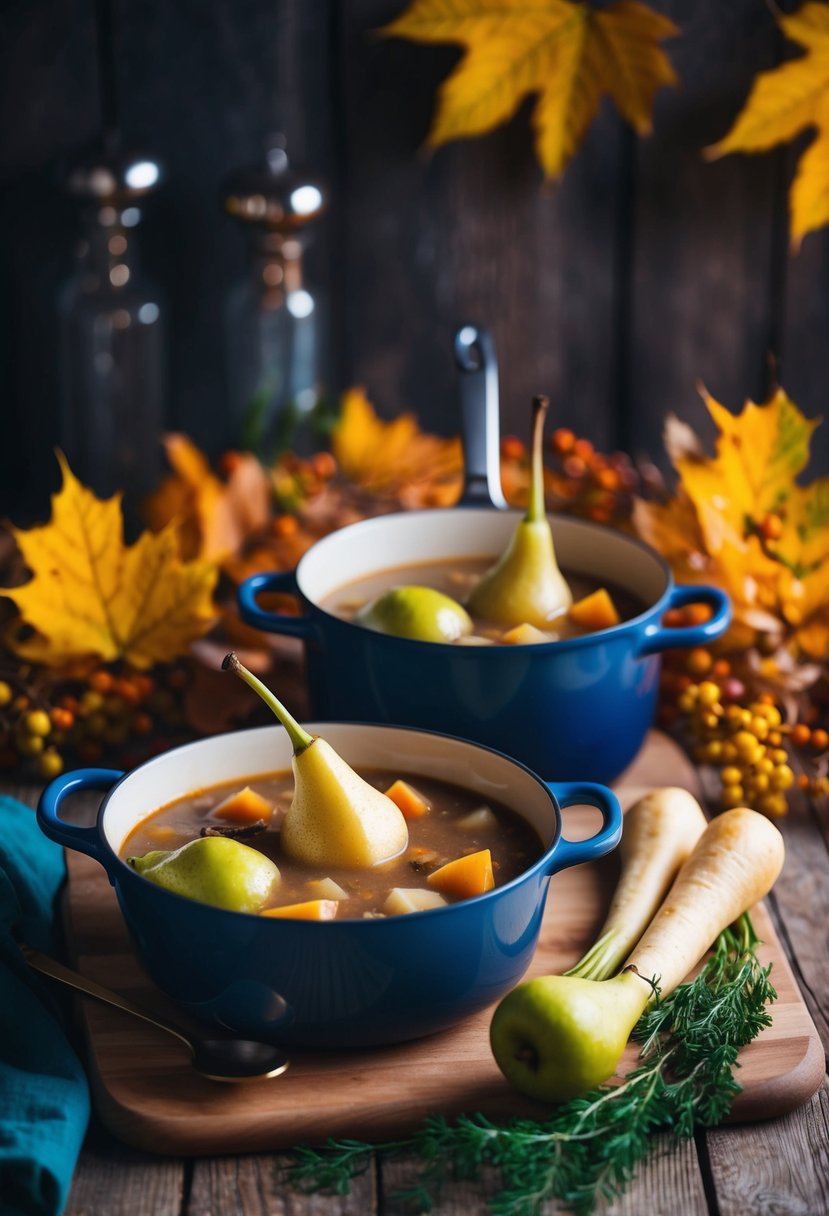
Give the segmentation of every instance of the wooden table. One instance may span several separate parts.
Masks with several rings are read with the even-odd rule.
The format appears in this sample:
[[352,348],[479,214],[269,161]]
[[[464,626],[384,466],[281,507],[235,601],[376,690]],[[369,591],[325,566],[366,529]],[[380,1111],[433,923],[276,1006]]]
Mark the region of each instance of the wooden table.
[[[93,1117],[66,1210],[66,1216],[318,1216],[395,1216],[403,1211],[392,1197],[415,1174],[413,1158],[378,1156],[347,1196],[306,1196],[287,1186],[282,1176],[286,1155],[270,1153],[195,1159],[160,1157],[133,1150],[113,1138]],[[812,1216],[829,1212],[829,1089],[825,1080],[819,1092],[799,1110],[776,1120],[704,1131],[667,1153],[654,1152],[611,1212],[636,1216],[730,1216],[743,1213]],[[829,808],[802,803],[781,825],[787,848],[787,864],[767,904],[824,1045],[829,1047]],[[485,1175],[476,1181],[449,1182],[433,1209],[435,1216],[473,1216],[485,1212],[494,1181]],[[6,785],[5,791],[33,804],[38,791]]]

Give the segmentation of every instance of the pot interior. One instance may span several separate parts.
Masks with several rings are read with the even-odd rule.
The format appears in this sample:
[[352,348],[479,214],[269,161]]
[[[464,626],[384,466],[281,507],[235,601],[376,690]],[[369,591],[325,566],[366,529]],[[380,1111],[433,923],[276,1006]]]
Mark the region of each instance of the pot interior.
[[[315,604],[348,582],[382,571],[418,562],[459,558],[496,558],[503,551],[523,513],[515,510],[503,511],[473,508],[450,508],[401,513],[359,522],[319,540],[301,560],[296,578],[305,597]],[[668,589],[669,577],[665,565],[654,551],[637,541],[603,526],[561,516],[550,516],[558,561],[565,570],[622,587],[649,605],[656,603]]]
[[[380,768],[436,777],[481,794],[482,802],[494,798],[522,816],[535,828],[545,848],[555,839],[557,824],[555,805],[545,785],[530,772],[501,755],[460,740],[401,728],[335,723],[306,723],[311,734],[320,734],[357,770]],[[129,773],[108,797],[103,822],[103,835],[117,854],[129,833],[145,816],[179,798],[214,785],[239,780],[241,784],[254,776],[291,769],[292,747],[281,725],[241,731],[201,740],[166,752]]]

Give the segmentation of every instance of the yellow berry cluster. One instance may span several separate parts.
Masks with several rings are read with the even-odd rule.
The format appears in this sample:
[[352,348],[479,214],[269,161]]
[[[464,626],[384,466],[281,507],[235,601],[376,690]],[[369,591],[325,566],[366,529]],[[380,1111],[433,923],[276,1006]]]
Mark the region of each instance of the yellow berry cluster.
[[22,766],[49,781],[63,771],[68,757],[86,764],[98,764],[107,755],[120,756],[124,749],[132,749],[137,760],[152,752],[158,732],[172,731],[181,725],[180,695],[189,678],[183,668],[177,666],[164,672],[163,678],[129,670],[117,674],[103,667],[90,673],[83,681],[74,680],[51,686],[30,682],[25,669],[0,680],[0,768],[13,769]]
[[722,785],[719,801],[724,809],[746,804],[775,819],[784,816],[788,810],[787,792],[795,783],[795,777],[784,742],[782,715],[775,705],[759,699],[746,705],[724,704],[720,686],[715,681],[705,680],[699,683],[691,683],[678,697],[677,708],[687,718],[695,759],[718,769]]

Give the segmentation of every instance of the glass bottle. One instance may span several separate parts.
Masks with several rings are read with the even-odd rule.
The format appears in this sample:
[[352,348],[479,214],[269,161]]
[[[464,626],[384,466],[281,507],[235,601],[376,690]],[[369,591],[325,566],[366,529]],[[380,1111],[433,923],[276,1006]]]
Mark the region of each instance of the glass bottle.
[[228,399],[233,442],[269,461],[288,446],[301,451],[310,441],[309,430],[324,404],[328,331],[327,303],[323,290],[310,282],[304,257],[310,242],[309,226],[324,212],[328,202],[326,185],[320,179],[290,164],[282,137],[275,138],[263,164],[240,171],[227,179],[224,201],[226,212],[246,226],[249,244],[249,273],[230,290],[226,311]]
[[142,217],[141,201],[160,182],[161,168],[154,158],[96,151],[75,163],[68,176],[68,188],[83,201],[83,231],[74,272],[64,286],[59,301],[62,366],[61,445],[75,474],[101,497],[122,490],[128,517],[136,512],[140,499],[157,485],[162,466],[161,442],[164,426],[164,309],[158,289],[140,273],[135,229]]

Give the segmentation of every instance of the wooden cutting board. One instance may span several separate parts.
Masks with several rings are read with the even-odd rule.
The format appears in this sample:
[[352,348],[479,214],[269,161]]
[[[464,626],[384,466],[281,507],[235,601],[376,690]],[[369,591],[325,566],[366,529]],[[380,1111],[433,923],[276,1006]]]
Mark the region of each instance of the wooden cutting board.
[[[97,1113],[113,1133],[133,1145],[157,1153],[193,1155],[267,1150],[320,1141],[329,1135],[384,1140],[411,1132],[428,1113],[484,1112],[494,1117],[519,1114],[542,1117],[545,1108],[520,1097],[508,1086],[494,1063],[488,1044],[489,1010],[449,1031],[417,1042],[381,1049],[331,1053],[292,1051],[292,1066],[282,1078],[248,1085],[222,1085],[201,1078],[190,1069],[187,1051],[170,1036],[91,999],[80,1000],[88,1047],[90,1079]],[[772,1010],[774,1022],[742,1053],[738,1078],[743,1087],[732,1112],[733,1120],[755,1120],[782,1114],[805,1102],[818,1088],[824,1076],[824,1052],[764,906],[752,913],[779,996]],[[82,972],[149,1008],[187,1023],[145,975],[131,950],[114,894],[100,865],[73,851],[68,854],[67,930],[75,963]],[[562,971],[572,964],[599,929],[616,873],[614,858],[559,873],[552,881],[538,950],[528,975]],[[682,785],[697,793],[697,778],[684,753],[665,737],[653,732],[638,759],[616,786],[624,807],[656,785]],[[596,830],[598,814],[584,808],[565,811],[565,834],[573,839]],[[626,1068],[634,1063],[635,1051],[628,1051]]]

